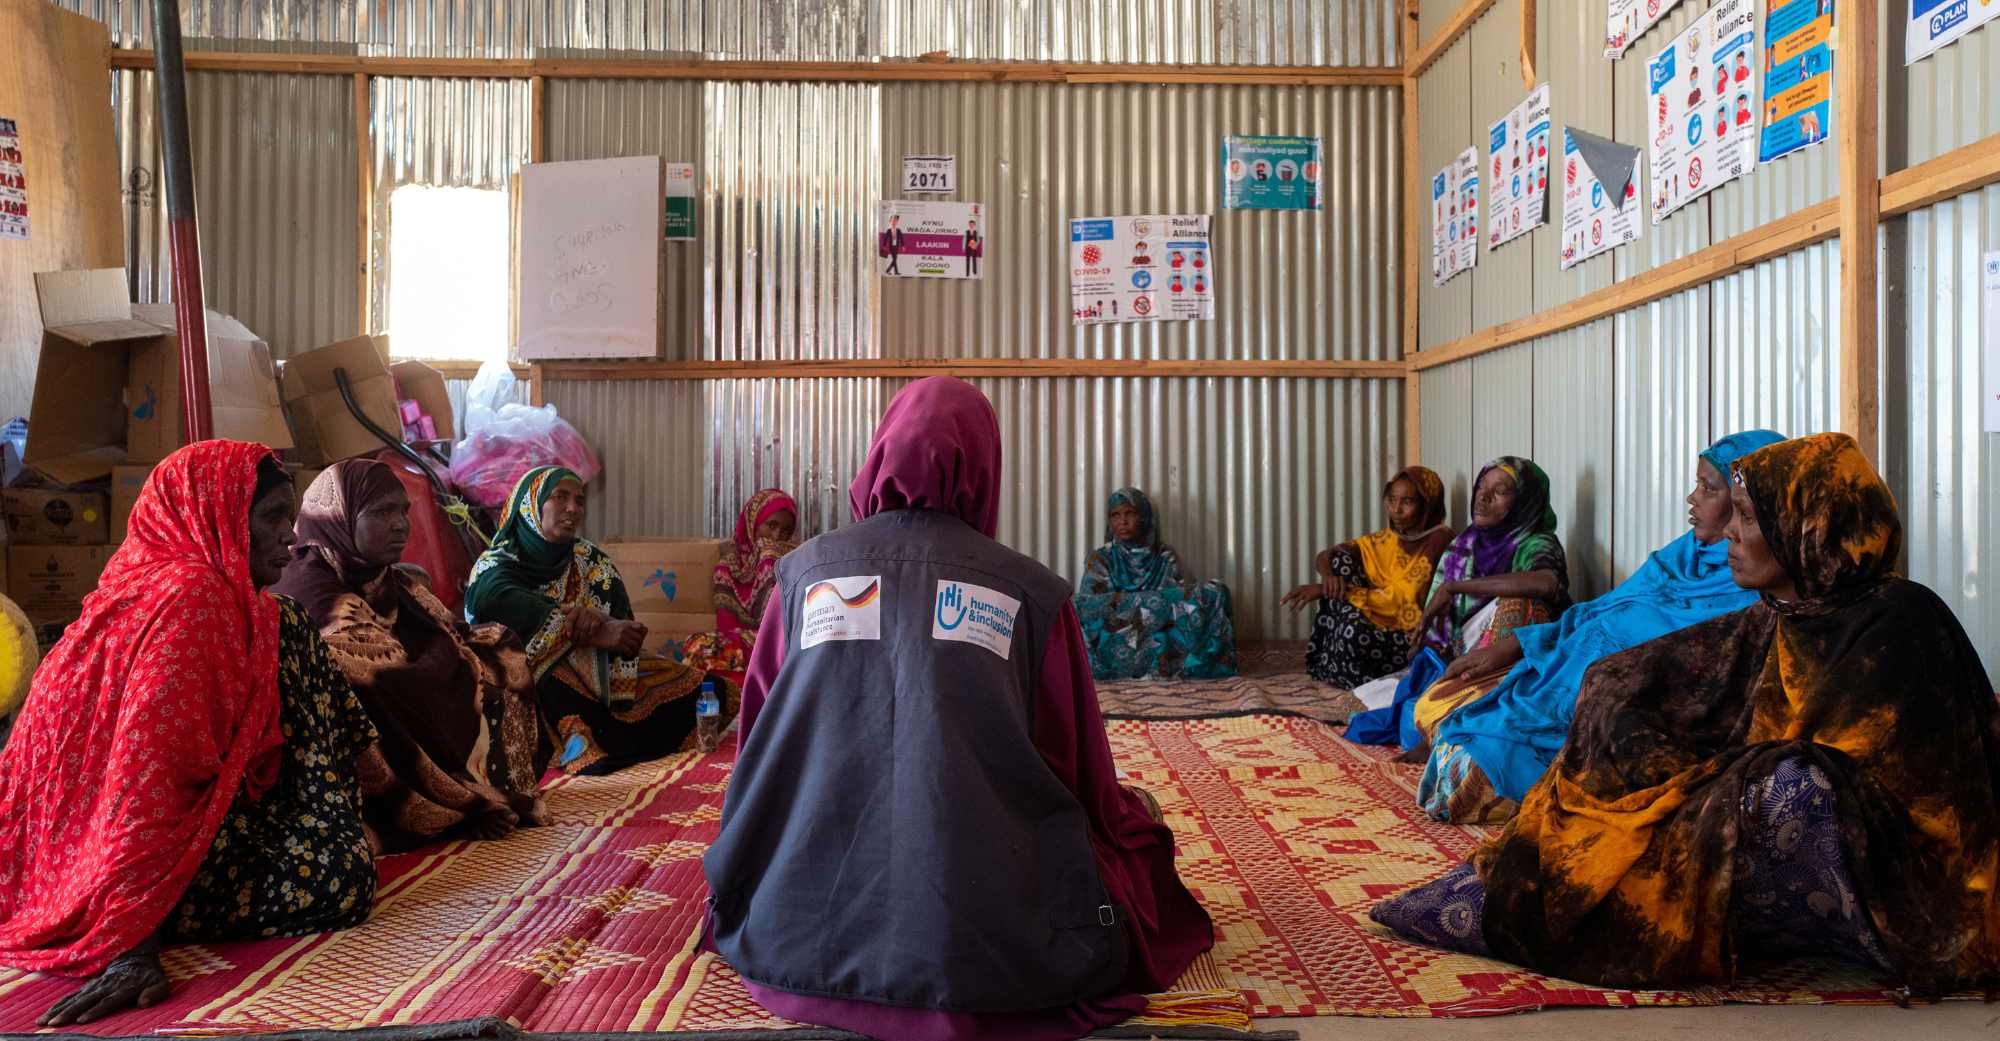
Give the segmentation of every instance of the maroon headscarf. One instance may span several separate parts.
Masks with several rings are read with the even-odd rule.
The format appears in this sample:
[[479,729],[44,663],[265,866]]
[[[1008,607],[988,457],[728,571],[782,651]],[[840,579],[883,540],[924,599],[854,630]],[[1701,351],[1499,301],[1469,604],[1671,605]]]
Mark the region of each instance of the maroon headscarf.
[[274,591],[295,598],[305,608],[317,628],[328,626],[335,599],[346,592],[360,595],[380,611],[395,605],[397,583],[373,583],[384,569],[361,558],[354,540],[356,517],[369,506],[404,489],[391,466],[372,459],[350,459],[322,471],[305,492],[298,515],[292,560]]
[[941,376],[922,379],[904,388],[894,397],[873,437],[867,457],[850,487],[850,504],[856,521],[888,510],[918,508],[940,510],[960,518],[991,539],[997,532],[1002,461],[999,424],[992,406],[979,390],[958,378]]

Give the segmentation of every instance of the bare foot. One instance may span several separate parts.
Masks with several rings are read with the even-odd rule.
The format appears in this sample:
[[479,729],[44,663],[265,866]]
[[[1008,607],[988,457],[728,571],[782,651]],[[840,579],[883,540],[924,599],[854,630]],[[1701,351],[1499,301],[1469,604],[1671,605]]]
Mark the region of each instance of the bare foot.
[[512,834],[516,829],[517,819],[511,810],[496,811],[468,820],[467,827],[472,838],[486,841],[502,839]]
[[1430,748],[1427,744],[1423,744],[1404,751],[1394,759],[1395,762],[1410,764],[1422,764],[1428,760],[1430,753]]

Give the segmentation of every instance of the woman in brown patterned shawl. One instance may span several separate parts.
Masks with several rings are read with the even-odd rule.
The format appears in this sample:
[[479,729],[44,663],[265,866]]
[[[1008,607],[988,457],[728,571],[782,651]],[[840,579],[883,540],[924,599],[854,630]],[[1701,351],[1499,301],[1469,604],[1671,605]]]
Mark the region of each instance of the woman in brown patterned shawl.
[[380,733],[380,744],[359,762],[366,820],[388,850],[409,848],[442,836],[493,838],[543,822],[547,813],[536,790],[547,760],[538,757],[533,684],[519,640],[501,625],[469,626],[454,617],[430,591],[421,571],[398,564],[409,532],[410,501],[398,475],[386,464],[371,460],[348,460],[324,471],[305,493],[296,525],[298,540],[278,590],[304,606]]
[[[2000,909],[1995,887],[2000,848],[2000,730],[1992,687],[1968,638],[1947,606],[1930,589],[1893,574],[1901,543],[1900,521],[1890,493],[1850,437],[1827,433],[1772,445],[1737,462],[1729,558],[1737,582],[1762,594],[1759,603],[1602,660],[1587,673],[1567,745],[1501,836],[1476,851],[1470,866],[1376,908],[1377,920],[1436,943],[1490,953],[1553,974],[1609,986],[1662,986],[1734,976],[1745,953],[1758,953],[1775,934],[1876,962],[1921,995],[1991,985],[2000,971]],[[1826,854],[1801,886],[1770,882],[1809,860],[1814,847]],[[1770,915],[1801,889],[1820,896]],[[1773,797],[1787,783],[1806,798]],[[1788,801],[1805,809],[1795,818],[1778,811]]]

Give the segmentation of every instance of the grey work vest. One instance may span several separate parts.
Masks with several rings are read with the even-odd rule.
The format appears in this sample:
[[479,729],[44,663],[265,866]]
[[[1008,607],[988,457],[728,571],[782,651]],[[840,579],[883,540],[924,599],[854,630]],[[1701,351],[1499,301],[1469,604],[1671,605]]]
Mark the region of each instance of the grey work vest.
[[785,613],[786,658],[741,753],[727,794],[720,835],[703,860],[713,896],[712,937],[721,955],[746,978],[782,991],[971,1013],[1060,1007],[1109,992],[1124,979],[1129,955],[1123,923],[1101,884],[1081,804],[1047,766],[1032,740],[1034,693],[1045,647],[1070,589],[1062,579],[944,513],[914,509],[889,512],[809,541],[779,563],[777,591]]

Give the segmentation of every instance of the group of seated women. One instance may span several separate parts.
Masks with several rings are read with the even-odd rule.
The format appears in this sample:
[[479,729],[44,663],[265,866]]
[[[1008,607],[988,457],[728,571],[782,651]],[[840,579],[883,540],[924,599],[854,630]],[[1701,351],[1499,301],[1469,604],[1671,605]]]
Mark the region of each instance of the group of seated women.
[[296,506],[292,479],[266,447],[212,440],[182,449],[154,469],[94,595],[40,668],[0,761],[0,964],[92,979],[49,1012],[43,1023],[60,1028],[162,1000],[169,986],[158,956],[160,942],[267,938],[346,928],[366,919],[376,884],[375,856],[442,838],[494,839],[547,820],[539,782],[551,763],[570,773],[601,773],[687,747],[702,672],[644,652],[646,629],[632,620],[623,586],[604,552],[578,536],[586,511],[582,482],[558,467],[530,471],[508,504],[498,534],[474,567],[464,620],[444,609],[421,570],[399,563],[410,529],[410,500],[393,468],[371,460],[348,460],[323,472]]
[[[1758,430],[1704,451],[1689,500],[1691,529],[1610,596],[1573,608],[1546,475],[1529,460],[1503,456],[1479,475],[1468,529],[1445,531],[1439,478],[1413,467],[1388,484],[1389,528],[1325,553],[1294,606],[1318,602],[1312,668],[1345,681],[1408,667],[1395,698],[1357,732],[1402,744],[1426,761],[1421,799],[1436,815],[1508,821],[1464,866],[1375,908],[1377,920],[1414,938],[1597,984],[1662,987],[1731,976],[1746,956],[1803,949],[1846,953],[1927,994],[2000,981],[2000,716],[1974,647],[1937,596],[1893,573],[1902,535],[1891,496],[1851,438],[1830,434],[1788,441]],[[524,476],[472,577],[464,620],[442,609],[422,573],[398,565],[410,507],[395,473],[378,462],[341,463],[310,488],[295,523],[290,481],[267,449],[220,440],[184,448],[155,470],[100,586],[40,673],[0,763],[0,964],[91,979],[43,1019],[58,1028],[164,999],[161,942],[261,938],[350,927],[369,914],[379,853],[442,837],[497,838],[544,821],[541,772],[600,773],[688,747],[701,670],[650,653],[609,558],[579,535],[587,503],[575,475],[549,467]],[[1112,641],[1115,675],[1144,664],[1212,675],[1232,660],[1226,591],[1184,583],[1143,494],[1122,490],[1084,591],[997,542],[1002,442],[992,406],[971,385],[943,376],[911,383],[891,403],[849,492],[854,523],[795,545],[796,507],[772,494],[746,505],[716,580],[729,623],[695,649],[738,650],[743,674],[734,772],[704,871],[712,896],[703,942],[738,970],[756,1001],[783,1017],[895,1039],[1073,1038],[1132,1015],[1214,942],[1213,923],[1176,874],[1174,837],[1150,794],[1120,784],[1093,689],[1098,641]]]

